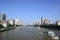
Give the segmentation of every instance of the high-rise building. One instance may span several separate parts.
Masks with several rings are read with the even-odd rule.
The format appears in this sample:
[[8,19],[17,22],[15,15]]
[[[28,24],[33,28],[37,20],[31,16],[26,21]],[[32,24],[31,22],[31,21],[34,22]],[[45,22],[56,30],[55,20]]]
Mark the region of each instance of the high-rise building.
[[49,25],[50,24],[50,20],[47,19],[43,17],[41,17],[41,25]]
[[0,21],[5,20],[6,20],[6,14],[0,14]]
[[41,25],[45,24],[44,23],[44,19],[46,18],[42,17],[41,18]]
[[40,20],[35,20],[34,23],[34,25],[40,25],[40,23],[41,25]]
[[45,18],[44,21],[44,25],[49,25],[50,24],[50,20],[49,20]]
[[29,25],[34,25],[34,23],[32,22],[30,22]]

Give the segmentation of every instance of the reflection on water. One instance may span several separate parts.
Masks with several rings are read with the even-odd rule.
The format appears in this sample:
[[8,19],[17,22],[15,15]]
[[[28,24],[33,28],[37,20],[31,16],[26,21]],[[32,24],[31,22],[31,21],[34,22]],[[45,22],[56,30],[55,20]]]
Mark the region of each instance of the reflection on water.
[[[44,37],[43,32],[47,30],[49,31],[50,29],[43,28],[30,26],[23,26],[25,27],[20,28],[22,27],[18,27],[12,30],[8,31],[0,32],[0,40],[50,40],[48,38],[44,38],[43,35]],[[60,32],[55,30],[52,30],[59,36],[60,36],[59,32],[60,34]]]

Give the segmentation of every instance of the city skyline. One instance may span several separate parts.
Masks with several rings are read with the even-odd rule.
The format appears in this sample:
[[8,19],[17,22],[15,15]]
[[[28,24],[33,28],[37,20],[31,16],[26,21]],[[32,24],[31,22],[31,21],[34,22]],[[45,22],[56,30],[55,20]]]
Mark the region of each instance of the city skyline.
[[25,22],[34,21],[36,18],[38,20],[42,18],[40,17],[45,17],[52,21],[52,22],[58,20],[60,20],[60,0],[0,0],[0,13],[5,13],[7,16],[7,18],[12,18],[17,19],[15,18],[20,18]]

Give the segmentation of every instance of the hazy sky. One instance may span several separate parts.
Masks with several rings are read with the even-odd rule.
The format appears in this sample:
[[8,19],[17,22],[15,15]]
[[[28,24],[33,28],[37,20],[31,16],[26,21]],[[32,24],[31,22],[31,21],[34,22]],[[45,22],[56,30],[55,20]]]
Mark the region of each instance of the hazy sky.
[[41,17],[45,17],[51,20],[52,21],[54,21],[58,19],[59,21],[60,17],[60,0],[0,0],[0,13],[6,13],[8,19],[9,18],[15,18],[13,19],[19,18],[23,19],[23,21],[27,22],[32,21],[36,19],[40,19]]

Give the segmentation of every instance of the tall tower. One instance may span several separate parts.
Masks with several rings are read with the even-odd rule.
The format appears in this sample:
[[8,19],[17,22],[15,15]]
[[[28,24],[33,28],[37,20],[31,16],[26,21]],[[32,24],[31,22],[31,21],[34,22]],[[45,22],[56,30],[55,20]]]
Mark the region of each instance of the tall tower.
[[5,20],[6,20],[6,14],[0,14],[0,21]]
[[44,17],[41,17],[41,25],[45,24],[44,23]]

